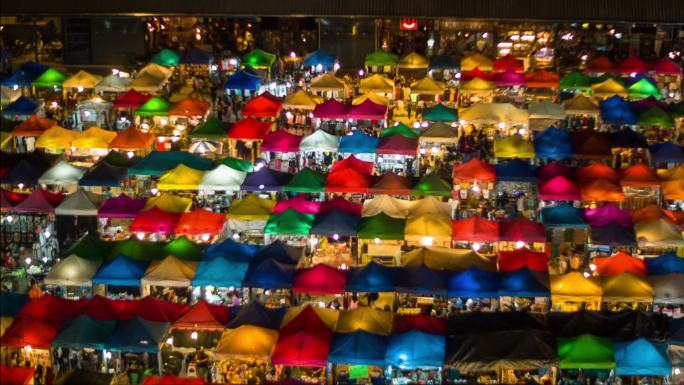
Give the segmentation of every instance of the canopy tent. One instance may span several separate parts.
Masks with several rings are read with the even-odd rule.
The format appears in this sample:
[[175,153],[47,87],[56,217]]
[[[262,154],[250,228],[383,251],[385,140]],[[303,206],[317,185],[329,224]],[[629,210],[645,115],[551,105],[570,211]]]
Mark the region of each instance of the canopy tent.
[[162,175],[161,175],[157,184],[157,189],[162,191],[167,190],[197,190],[201,181],[202,181],[205,173],[204,171],[192,168],[180,163],[175,167],[167,171]]
[[256,245],[248,244],[238,243],[229,238],[219,243],[209,245],[204,254],[204,260],[209,260],[220,257],[225,258],[230,261],[241,262],[249,262],[258,250],[260,248]]
[[662,192],[666,200],[684,200],[684,166],[679,166],[674,168],[666,170],[659,170],[658,173],[659,178],[663,181],[662,186]]
[[233,261],[223,256],[218,256],[211,259],[206,259],[200,262],[194,276],[192,282],[192,286],[198,286],[202,287],[206,286],[227,287],[241,287],[248,268],[248,263]]
[[353,333],[358,332],[371,333],[379,335],[389,335],[392,330],[393,313],[367,307],[359,307],[351,311],[340,312],[339,318],[336,325],[335,332],[340,333]]
[[262,167],[261,169],[248,173],[243,181],[240,189],[244,191],[281,191],[283,186],[287,184],[292,179],[292,174],[287,173],[274,170],[267,167]]
[[431,216],[443,219],[451,220],[451,206],[447,203],[440,200],[432,196],[429,196],[413,202],[408,209],[408,216],[409,218],[421,216]]
[[39,102],[25,96],[20,96],[20,97],[8,105],[4,107],[2,111],[2,115],[7,116],[28,116],[35,115],[38,111],[41,106]]
[[597,180],[604,180],[614,184],[618,184],[620,178],[619,174],[617,170],[611,167],[601,163],[596,163],[577,169],[577,175],[580,182],[591,182]]
[[140,261],[146,261],[163,258],[165,256],[162,244],[149,241],[141,241],[134,237],[128,239],[117,243],[111,248],[107,258],[110,259],[121,256],[125,256]]
[[286,96],[283,101],[281,105],[282,109],[292,109],[313,110],[317,104],[319,104],[323,102],[322,98],[311,94],[303,89],[297,91]]
[[607,224],[602,226],[597,226],[591,225],[591,242],[594,244],[607,245],[614,246],[612,245],[627,246],[636,246],[636,236],[633,227],[625,227],[614,221],[612,221]]
[[109,148],[115,149],[132,151],[149,149],[156,140],[156,135],[152,133],[147,133],[142,131],[135,127],[130,127],[125,130],[118,133],[116,137],[109,143]]
[[[418,152],[418,143],[417,139],[408,138],[400,134],[396,134],[388,136],[384,136],[380,139],[375,152],[380,155],[395,155],[416,156]],[[342,140],[344,143],[344,138]]]
[[[659,127],[670,128],[674,127],[674,121],[673,117],[660,107],[657,106],[641,112],[640,112],[637,117],[639,125],[642,127]],[[662,145],[666,143],[660,144]]]
[[367,94],[365,93],[387,94],[392,93],[394,89],[395,84],[393,80],[385,76],[378,74],[374,74],[370,76],[360,80],[358,88],[360,93]]
[[258,69],[270,69],[276,59],[276,55],[270,53],[257,48],[251,51],[243,57],[242,62],[243,65]]
[[312,267],[297,270],[292,289],[293,293],[320,294],[343,294],[345,289],[346,277],[346,271],[334,268],[324,264],[317,264]]
[[397,65],[398,61],[398,55],[382,50],[377,50],[377,51],[367,54],[364,61],[364,65],[368,67],[378,67],[393,66]]
[[613,96],[618,96],[627,97],[627,90],[622,82],[611,77],[608,77],[605,81],[598,83],[592,84],[591,88],[592,92],[595,97],[605,98]]
[[85,172],[85,169],[73,166],[65,161],[60,161],[42,174],[38,180],[38,184],[54,185],[76,184]]
[[109,143],[115,139],[117,135],[116,132],[107,130],[94,126],[88,128],[72,140],[72,147],[79,149],[105,149],[109,148]]
[[359,239],[397,240],[404,240],[405,225],[406,221],[402,219],[390,217],[383,213],[372,216],[362,218],[359,225],[357,235]]
[[125,352],[148,353],[156,353],[159,349],[169,329],[169,323],[165,322],[157,322],[147,321],[139,317],[135,317],[130,319],[122,321],[118,321],[113,333],[108,338],[106,345],[106,350]]
[[[16,72],[15,72],[8,78],[3,79],[2,86],[11,87],[15,85],[24,86],[29,86],[31,81],[35,79],[51,67],[33,61],[29,61],[22,64]],[[21,80],[23,81],[17,84],[16,80]]]
[[173,70],[154,63],[150,63],[141,69],[129,86],[132,89],[140,92],[151,93],[156,93],[160,91],[173,74]]
[[184,236],[180,236],[170,242],[165,244],[162,250],[162,255],[168,256],[169,255],[185,260],[196,261],[203,259],[204,246],[190,241]]
[[269,360],[278,339],[278,331],[266,328],[246,324],[235,328],[225,330],[214,352],[214,357],[227,359],[234,358],[252,358],[256,359]]
[[177,52],[167,48],[163,48],[160,52],[156,53],[151,59],[151,62],[160,65],[169,67],[173,67],[178,65],[181,58],[181,54]]
[[106,242],[101,240],[97,237],[88,233],[70,245],[69,248],[62,254],[68,256],[75,255],[81,258],[89,260],[102,260],[107,257],[114,243],[112,242]]
[[375,216],[381,213],[393,218],[405,218],[408,216],[409,208],[413,203],[409,201],[396,198],[389,195],[377,195],[372,199],[365,200],[362,211],[362,215],[365,217]]
[[525,77],[520,73],[512,69],[510,69],[503,72],[497,73],[494,76],[494,85],[497,87],[504,87],[525,86]]
[[33,381],[35,369],[30,367],[7,366],[3,364],[0,364],[0,376],[3,380],[3,384],[12,385],[29,385]]
[[286,200],[278,201],[276,205],[273,210],[273,213],[280,213],[285,211],[288,209],[292,209],[298,212],[306,214],[315,214],[319,212],[321,202],[315,201],[311,201],[306,198],[304,194],[299,194],[294,197]]
[[447,274],[443,271],[438,271],[427,267],[424,265],[420,264],[397,269],[395,287],[395,291],[401,293],[409,293],[424,296],[429,296],[436,295],[443,296],[447,294]]
[[629,210],[621,209],[612,204],[608,203],[596,208],[585,209],[585,213],[588,223],[592,226],[598,226],[598,227],[606,225],[612,222],[616,222],[622,226],[629,227],[633,225],[631,214]]
[[261,151],[284,152],[300,152],[300,144],[303,138],[302,136],[292,134],[284,129],[278,129],[277,131],[266,134],[260,147]]
[[345,167],[334,170],[328,175],[325,190],[327,192],[340,192],[363,193],[367,192],[370,184],[371,178],[370,174],[363,173],[351,167]]
[[480,242],[497,242],[499,239],[499,224],[500,223],[476,216],[470,217],[470,218],[453,221],[453,231],[452,238],[457,241]]
[[130,232],[151,233],[173,234],[174,231],[180,217],[180,213],[167,212],[155,206],[149,209],[145,209],[139,212],[129,226]]
[[92,193],[79,188],[77,191],[67,196],[55,209],[55,214],[58,215],[83,216],[94,216],[98,215],[98,210],[100,206],[106,198],[102,195]]
[[128,78],[124,78],[116,74],[109,74],[101,79],[94,87],[94,92],[108,92],[119,93],[124,92],[128,90],[132,79]]
[[528,242],[537,242],[542,243],[546,242],[546,237],[544,228],[541,223],[534,222],[524,217],[520,217],[509,222],[501,222],[499,225],[499,241],[517,242],[519,241]]
[[652,286],[654,294],[653,302],[661,304],[672,304],[676,306],[684,303],[684,288],[681,283],[684,278],[684,274],[678,274],[672,273],[672,274],[652,276],[648,277],[649,284]]
[[80,179],[78,183],[81,186],[101,186],[118,187],[122,186],[125,178],[128,174],[128,169],[126,168],[113,166],[104,160],[102,160],[89,169]]
[[400,69],[428,69],[429,65],[428,59],[421,55],[415,52],[412,52],[402,57],[401,57],[397,63],[397,67]]
[[632,99],[642,99],[650,97],[653,97],[657,99],[662,99],[663,97],[658,87],[647,78],[642,78],[628,87],[628,96]]
[[39,214],[54,213],[56,207],[62,202],[65,197],[63,194],[55,194],[39,188],[33,191],[33,193],[21,202],[13,207],[12,212],[21,213],[34,213]]
[[231,309],[220,305],[213,305],[208,303],[204,300],[199,300],[196,304],[192,305],[185,313],[172,324],[172,329],[199,330],[223,331],[224,326],[228,321],[229,315]]
[[98,217],[105,218],[135,218],[136,214],[145,206],[145,200],[132,198],[127,195],[122,193],[116,197],[110,198],[104,201],[98,210]]
[[369,193],[374,194],[385,194],[402,195],[406,196],[411,194],[411,187],[413,183],[413,178],[406,176],[400,176],[393,172],[389,172],[382,175],[372,177],[371,185],[369,189]]
[[113,103],[113,108],[123,108],[136,109],[148,101],[152,98],[152,96],[143,94],[133,89],[130,89],[116,98]]
[[439,95],[443,94],[445,90],[445,86],[444,82],[437,81],[427,76],[410,84],[410,94],[427,95]]
[[349,118],[359,120],[383,120],[386,118],[388,109],[387,105],[379,104],[370,99],[366,99],[366,100],[359,104],[352,104],[349,110]]
[[63,82],[68,79],[68,76],[55,68],[50,67],[41,74],[30,83],[34,87],[40,87],[45,88],[58,87],[62,86]]
[[120,286],[140,286],[140,280],[144,275],[149,263],[144,261],[134,260],[124,255],[120,255],[112,260],[104,262],[99,268],[96,273],[92,278],[92,284],[100,284]]
[[329,134],[322,130],[315,130],[313,133],[302,138],[299,148],[301,152],[337,152],[340,141],[339,137]]
[[326,328],[319,330],[297,330],[287,331],[281,330],[271,358],[271,362],[276,365],[314,367],[326,367],[330,345],[332,341],[332,332]]
[[446,124],[442,122],[437,122],[429,126],[429,128],[422,133],[419,139],[419,142],[424,143],[457,143],[458,139],[458,130],[454,127]]
[[527,268],[531,270],[544,272],[548,271],[548,257],[546,253],[542,252],[535,252],[525,248],[508,251],[499,251],[497,263],[499,271],[511,271],[518,270],[522,268]]
[[591,99],[583,94],[580,93],[576,95],[571,99],[564,101],[564,110],[566,115],[582,115],[597,116],[599,113],[599,108],[597,104]]
[[271,123],[256,120],[252,118],[245,118],[234,123],[228,132],[228,139],[246,140],[248,141],[259,140],[263,140],[264,137],[271,128]]
[[301,235],[309,235],[314,219],[314,214],[302,214],[292,209],[288,209],[282,213],[272,214],[269,218],[264,231],[267,234]]
[[234,200],[227,212],[228,219],[239,220],[263,220],[268,219],[276,203],[275,200],[262,199],[256,194],[250,194],[241,199]]
[[526,86],[529,88],[548,88],[555,89],[559,87],[559,77],[557,74],[551,73],[543,69],[525,75]]
[[485,72],[490,72],[493,68],[493,64],[491,59],[479,53],[475,53],[461,59],[460,65],[461,71],[471,71],[475,69],[478,69]]
[[483,78],[476,76],[466,82],[458,89],[466,93],[475,94],[481,93],[484,94],[491,93],[495,87],[494,82],[486,80]]
[[282,107],[283,99],[275,96],[267,91],[252,99],[244,105],[241,111],[241,117],[277,118],[280,113]]
[[682,231],[678,226],[660,218],[651,221],[636,223],[634,227],[637,241],[640,247],[679,247],[684,246],[684,239],[682,236]]
[[262,248],[255,254],[251,262],[258,263],[268,259],[272,259],[285,264],[297,265],[303,253],[303,249],[300,247],[290,246],[283,242],[277,240]]
[[260,86],[262,82],[262,78],[245,70],[240,70],[234,74],[229,76],[224,84],[224,88],[228,90],[245,90],[256,91]]
[[24,200],[30,196],[27,194],[15,193],[4,189],[0,189],[0,208],[1,212],[7,212],[12,210],[14,206],[20,203]]
[[82,133],[80,132],[66,129],[56,125],[46,131],[36,140],[35,145],[36,148],[45,149],[64,150],[72,148],[72,142]]
[[408,331],[417,330],[422,331],[426,333],[438,335],[446,335],[448,331],[447,328],[447,321],[445,318],[435,317],[431,317],[420,314],[408,315],[401,315],[397,314],[394,318],[393,329],[393,333],[403,333]]
[[76,317],[66,319],[55,338],[52,341],[51,345],[55,348],[66,348],[78,350],[85,348],[96,349],[104,349],[107,342],[107,338],[114,330],[116,324],[116,320],[100,320],[94,319],[86,315],[81,315]]
[[452,188],[451,184],[443,179],[435,172],[426,174],[418,180],[411,190],[411,194],[415,196],[438,196],[451,197],[452,193]]
[[349,114],[349,106],[335,99],[329,99],[321,103],[316,105],[313,111],[313,116],[317,118],[326,119],[347,119]]
[[441,247],[429,246],[427,247],[422,247],[403,253],[401,259],[403,266],[409,266],[424,265],[431,269],[439,270],[458,271],[463,271],[475,267],[483,271],[496,271],[496,262],[494,258],[477,253],[470,249],[453,249],[446,247]]
[[571,141],[573,149],[573,152],[577,158],[595,159],[607,159],[612,156],[610,144],[610,139],[608,134],[603,132],[599,132],[592,129],[586,129],[571,133]]
[[640,277],[629,272],[625,272],[614,276],[602,278],[603,298],[604,302],[625,302],[629,303],[638,302],[642,302],[649,303],[653,302],[654,294],[653,288],[648,282],[645,277]]
[[250,172],[254,169],[252,161],[230,157],[226,157],[218,161],[218,163],[229,167],[236,170],[244,172]]
[[196,117],[203,117],[207,115],[211,108],[211,104],[207,102],[192,98],[186,98],[174,104],[168,111],[168,116]]
[[665,275],[674,273],[679,274],[684,274],[684,259],[671,252],[670,253],[666,253],[655,258],[649,258],[645,259],[646,268],[649,276],[661,275]]
[[326,73],[316,77],[311,80],[310,87],[311,91],[316,92],[325,92],[329,91],[334,92],[344,92],[346,86],[343,79],[337,77],[331,73]]
[[528,161],[524,161],[516,157],[501,163],[497,163],[495,167],[497,182],[512,182],[535,183],[537,180],[534,167]]
[[660,181],[657,176],[656,170],[649,167],[643,164],[636,164],[626,169],[622,170],[620,184],[624,187],[660,187]]
[[544,207],[541,212],[541,219],[545,228],[585,228],[588,226],[584,211],[564,203],[556,205]]
[[339,209],[335,209],[322,213],[316,215],[311,228],[311,234],[313,234],[336,237],[356,236],[360,221],[360,216],[351,214]]
[[581,273],[576,271],[561,275],[554,275],[550,277],[551,297],[552,303],[559,305],[565,302],[586,303],[601,303],[602,291],[600,284],[595,278],[586,277]]
[[386,97],[374,92],[368,92],[355,97],[352,101],[352,106],[359,105],[363,103],[367,100],[369,100],[379,105],[387,106],[389,103],[389,99]]
[[150,264],[141,280],[141,285],[145,286],[182,287],[189,287],[193,278],[197,267],[196,263],[182,260],[171,255],[160,261],[154,261]]
[[319,49],[307,55],[302,62],[302,66],[309,67],[315,67],[320,66],[327,70],[332,70],[337,60],[335,56],[321,49]]
[[328,362],[335,364],[364,365],[372,365],[381,367],[385,365],[385,353],[388,341],[387,337],[362,331],[345,334],[335,333],[330,349],[330,353],[328,357]]
[[229,328],[234,329],[244,325],[249,325],[277,331],[280,327],[280,326],[284,313],[284,308],[267,308],[262,304],[258,302],[250,302],[249,304],[240,306],[235,314],[226,326]]
[[192,204],[192,199],[185,198],[167,193],[162,193],[158,195],[150,198],[146,202],[142,210],[148,210],[155,207],[166,212],[177,213],[181,213],[189,210]]
[[490,183],[496,181],[496,174],[494,166],[486,163],[476,158],[473,158],[469,161],[462,164],[455,165],[453,169],[453,174],[454,184],[459,183]]
[[564,108],[563,104],[554,103],[550,101],[547,100],[539,102],[530,104],[528,108],[529,116],[530,119],[548,119],[563,120],[565,117]]
[[396,269],[372,262],[362,267],[354,267],[349,270],[347,277],[345,290],[349,292],[389,292],[394,291],[396,280]]
[[339,144],[339,152],[344,153],[360,154],[361,153],[375,153],[380,142],[379,138],[367,134],[360,130],[355,130],[352,134],[341,137]]
[[427,214],[423,215],[411,217],[407,220],[405,229],[404,238],[408,241],[426,243],[424,242],[431,243],[432,241],[443,242],[450,242],[452,235],[452,227],[451,220],[443,217],[438,217]]
[[48,285],[77,286],[91,286],[91,280],[100,266],[102,262],[82,258],[76,255],[71,255],[66,258],[62,259],[55,265],[52,268],[45,278],[44,283]]
[[500,281],[499,296],[525,297],[549,297],[549,276],[547,272],[534,271],[526,267],[512,271],[508,271],[500,273]]
[[559,85],[561,89],[585,91],[590,89],[591,85],[591,81],[590,77],[578,71],[574,71],[569,74],[561,78],[559,82]]
[[660,59],[653,63],[651,63],[651,68],[656,74],[661,75],[677,75],[682,76],[682,68],[670,59],[666,57]]
[[613,347],[610,339],[606,338],[596,337],[589,334],[585,334],[572,338],[558,338],[558,355],[560,358],[560,369],[611,369],[616,367]]
[[385,356],[385,364],[396,366],[402,369],[413,368],[440,367],[444,364],[446,342],[444,336],[433,335],[418,331],[411,331],[403,333],[390,335]]
[[239,191],[242,184],[247,174],[246,172],[237,170],[223,164],[220,164],[212,170],[205,172],[199,182],[198,189],[204,191]]
[[32,137],[36,137],[41,136],[44,132],[53,127],[57,125],[56,121],[38,116],[39,115],[31,115],[25,120],[16,125],[12,131],[12,136],[15,137],[23,136]]
[[489,82],[492,82],[491,86],[493,87],[493,83],[494,75],[490,72],[484,72],[477,68],[472,69],[474,70],[466,71],[462,71],[460,80],[463,82],[475,79],[475,78],[479,78]]
[[79,70],[79,71],[62,82],[62,87],[66,89],[74,88],[83,89],[91,89],[100,83],[103,78],[102,76],[89,73],[83,70]]
[[582,201],[589,202],[624,202],[625,198],[623,190],[620,186],[603,179],[598,179],[593,181],[582,183],[580,190]]
[[516,108],[515,106],[509,103],[475,103],[472,107],[465,109],[459,113],[461,120],[465,120],[466,122],[483,123],[492,123],[497,124],[501,122],[508,124],[528,124],[528,112],[524,110]]
[[501,58],[495,59],[492,63],[494,72],[504,72],[509,71],[520,72],[524,72],[524,62],[516,58],[513,55],[509,54]]
[[176,227],[175,232],[176,235],[205,235],[203,234],[217,235],[222,234],[226,220],[225,214],[205,210],[205,209],[198,208],[190,212],[182,213]]
[[[213,162],[209,159],[200,157],[196,155],[183,151],[175,151],[163,152],[155,151],[136,162],[133,166],[129,168],[129,173],[134,175],[161,176],[171,170],[170,176],[177,176],[184,179],[186,176],[179,172],[173,173],[173,169],[182,165],[186,168],[177,170],[194,174],[198,171],[205,171],[213,168]],[[190,169],[194,169],[192,173]],[[201,176],[198,178],[201,180]]]
[[499,298],[499,293],[498,273],[494,272],[481,270],[474,266],[452,275],[448,282],[448,294],[449,298]]
[[647,64],[639,59],[636,55],[631,54],[626,58],[618,62],[616,67],[617,73],[625,74],[636,73],[646,73],[648,70]]
[[168,116],[170,111],[173,106],[170,102],[164,99],[155,96],[150,99],[138,107],[134,112],[135,115],[140,116],[148,117],[157,116]]
[[58,332],[59,322],[53,322],[42,320],[28,316],[21,316],[15,318],[10,326],[6,328],[0,344],[4,347],[22,347],[30,346],[34,349],[50,349],[52,341]]
[[672,366],[668,357],[667,350],[667,345],[663,344],[653,343],[643,338],[627,342],[616,342],[613,344],[617,375],[630,375],[641,376],[645,375],[662,376],[669,376],[672,372]]

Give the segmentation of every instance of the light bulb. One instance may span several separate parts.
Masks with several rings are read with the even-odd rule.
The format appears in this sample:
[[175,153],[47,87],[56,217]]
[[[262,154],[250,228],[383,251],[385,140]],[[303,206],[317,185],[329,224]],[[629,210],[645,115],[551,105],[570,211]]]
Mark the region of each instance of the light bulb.
[[432,246],[433,242],[433,238],[431,237],[422,237],[421,240],[421,245],[426,246]]
[[30,265],[32,261],[31,258],[27,257],[25,260],[26,265]]
[[150,191],[152,195],[158,195],[156,194],[160,191],[156,188],[152,188]]
[[358,71],[358,75],[361,76],[365,75],[364,74],[364,70],[362,69],[361,69]]
[[525,242],[521,241],[517,241],[515,245],[516,248],[519,249],[523,248],[525,246]]
[[293,51],[290,52],[290,57],[292,58],[296,58],[296,53]]
[[44,237],[47,238],[49,238],[51,236],[51,232],[48,230],[47,229],[44,233]]
[[10,215],[9,214],[6,218],[6,219],[8,223],[12,223],[12,222],[14,218]]
[[498,125],[499,128],[501,129],[505,128],[505,124],[504,122],[500,122]]
[[597,268],[596,264],[592,263],[591,265],[590,263],[590,267],[589,265],[591,271],[595,271]]
[[112,357],[112,356],[111,352],[106,352],[105,356],[107,359],[111,359]]
[[204,241],[208,241],[210,238],[210,234],[203,234],[202,236],[202,240]]
[[28,345],[24,348],[26,348],[26,351],[30,353],[31,351],[32,353],[32,347],[29,345]]
[[84,88],[82,86],[78,86],[77,89],[77,91],[80,92],[78,93],[83,92]]
[[380,244],[380,238],[375,238],[374,241],[375,244]]
[[477,252],[478,251],[481,249],[481,244],[476,242],[472,244],[472,249]]
[[18,186],[19,189],[23,189],[24,185],[23,183],[19,183]]
[[338,234],[334,234],[333,237],[333,239],[337,241],[338,239],[339,241],[339,236]]
[[134,157],[134,153],[132,151],[128,151],[126,155],[127,155],[128,158],[132,158]]
[[464,125],[466,124],[466,120],[462,119],[460,121],[459,119],[459,123],[460,125]]
[[266,187],[262,184],[260,184],[259,187],[260,190],[262,190]]
[[169,345],[173,345],[173,337],[169,337],[168,339],[167,337],[166,343]]
[[584,272],[583,274],[585,278],[589,278],[590,276],[591,275],[587,272]]
[[194,340],[197,340],[198,338],[198,333],[195,331],[194,330],[191,334],[191,338]]
[[240,237],[238,233],[234,233],[232,236],[232,238],[236,241],[240,239]]
[[142,240],[144,237],[145,236],[144,233],[137,233],[136,237],[140,240]]

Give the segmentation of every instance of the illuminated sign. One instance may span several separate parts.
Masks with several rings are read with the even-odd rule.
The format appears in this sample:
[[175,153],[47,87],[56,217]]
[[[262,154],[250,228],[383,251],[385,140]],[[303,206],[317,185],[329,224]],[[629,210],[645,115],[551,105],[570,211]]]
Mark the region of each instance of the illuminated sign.
[[416,19],[410,18],[406,18],[408,19],[402,19],[400,24],[400,28],[401,30],[410,31],[414,31],[418,29],[418,23]]

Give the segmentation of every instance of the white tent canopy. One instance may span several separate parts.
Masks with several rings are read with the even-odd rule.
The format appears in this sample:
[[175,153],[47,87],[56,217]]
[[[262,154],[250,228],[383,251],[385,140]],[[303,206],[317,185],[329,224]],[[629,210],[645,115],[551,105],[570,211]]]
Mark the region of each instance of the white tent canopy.
[[433,196],[429,196],[413,202],[408,211],[408,217],[416,217],[425,215],[435,217],[451,218],[452,209],[448,203],[441,201]]
[[660,218],[655,220],[647,222],[641,222],[634,225],[637,240],[640,247],[680,247],[684,246],[684,239],[681,230],[675,225]]
[[530,104],[528,110],[530,119],[562,119],[565,117],[564,106],[561,104],[557,104],[547,100],[538,103],[534,103]]
[[407,218],[412,202],[408,200],[403,200],[387,195],[376,195],[373,199],[367,200],[364,203],[362,211],[362,216],[365,217],[374,216],[383,213],[393,218]]
[[99,206],[103,203],[106,198],[102,195],[91,193],[79,188],[77,191],[67,196],[61,204],[55,208],[55,214],[58,215],[85,216],[97,216]]
[[322,130],[317,130],[311,134],[304,137],[300,143],[300,151],[305,152],[337,152],[338,150],[340,140],[337,136],[329,134]]
[[240,187],[246,176],[246,172],[239,171],[225,165],[221,164],[214,169],[205,173],[199,185],[199,190],[218,191],[239,191]]
[[102,261],[93,261],[82,258],[75,255],[71,255],[57,263],[50,271],[43,282],[49,285],[74,286],[91,286],[91,280],[102,263]]
[[684,274],[680,274],[672,273],[672,274],[652,276],[648,277],[649,282],[652,286],[654,291],[654,303],[673,304],[680,305],[684,304]]
[[65,161],[60,161],[49,169],[38,179],[38,183],[47,185],[70,184],[77,184],[81,177],[85,174],[86,170],[72,165]]
[[111,74],[102,79],[95,87],[94,90],[97,92],[124,92],[128,90],[131,83],[133,79],[127,78],[123,78],[117,75]]
[[157,93],[171,77],[173,72],[172,70],[154,63],[151,63],[141,69],[135,79],[130,83],[130,88],[140,92]]

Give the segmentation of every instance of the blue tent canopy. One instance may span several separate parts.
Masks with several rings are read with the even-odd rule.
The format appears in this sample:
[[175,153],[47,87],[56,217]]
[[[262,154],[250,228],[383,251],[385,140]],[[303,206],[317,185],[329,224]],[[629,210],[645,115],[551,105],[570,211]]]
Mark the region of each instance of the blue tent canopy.
[[230,90],[249,90],[256,91],[262,83],[261,77],[251,74],[245,70],[241,70],[234,74],[228,77],[228,78],[224,84],[224,88]]
[[402,368],[441,367],[444,362],[446,345],[444,336],[434,335],[429,334],[416,330],[399,334],[390,335],[384,363]]
[[23,63],[18,70],[25,72],[31,78],[31,82],[37,78],[50,68],[49,66],[32,61]]
[[149,263],[148,261],[144,261],[134,260],[124,255],[120,255],[113,259],[102,264],[92,279],[92,284],[101,284],[121,286],[140,286],[140,280],[144,275]]
[[249,266],[248,263],[231,261],[223,256],[219,256],[209,260],[205,259],[199,264],[192,282],[192,286],[206,286],[229,287],[241,287]]
[[339,236],[356,236],[360,223],[360,216],[351,214],[339,209],[335,209],[325,212],[316,214],[311,230],[311,234],[333,236],[336,234]]
[[5,317],[14,317],[20,312],[23,307],[29,300],[28,295],[15,292],[6,292],[2,291],[0,294],[0,302],[3,306],[0,306],[0,316]]
[[257,264],[266,260],[274,260],[284,264],[289,264],[296,265],[303,254],[303,249],[300,247],[290,246],[279,240],[278,240],[258,250],[250,262],[250,264]]
[[668,358],[667,349],[667,344],[654,343],[650,342],[644,338],[640,338],[633,341],[625,342],[616,342],[613,344],[614,348],[614,356],[616,363],[616,375],[635,375],[639,376],[643,375],[666,376],[672,374],[672,366]]
[[572,158],[573,154],[572,149],[572,145],[569,132],[558,128],[554,126],[551,126],[534,137],[535,156],[538,158],[563,159],[568,158]]
[[101,161],[86,171],[86,172],[78,182],[80,186],[99,186],[120,187],[125,177],[128,175],[128,168],[114,166],[105,161]]
[[495,165],[496,179],[499,182],[521,182],[534,183],[536,182],[535,169],[530,163],[519,159],[513,159],[508,161],[501,163]]
[[664,142],[651,145],[649,149],[651,157],[653,163],[684,163],[684,148],[673,143],[669,142]]
[[500,287],[499,296],[529,297],[547,297],[550,295],[549,288],[549,278],[548,273],[533,271],[527,268],[522,268],[514,271],[500,272]]
[[21,96],[2,110],[2,114],[6,116],[27,116],[35,114],[40,106],[38,102],[25,96]]
[[262,304],[258,302],[250,302],[249,304],[238,307],[234,314],[231,314],[230,320],[226,327],[232,329],[244,325],[250,325],[275,330],[279,330],[282,319],[284,315],[285,307],[275,308],[267,308]]
[[270,290],[281,289],[288,289],[292,287],[296,271],[296,265],[284,264],[270,259],[259,263],[250,265],[243,281],[243,286],[253,288],[272,289]]
[[355,154],[366,153],[375,153],[379,144],[380,139],[367,134],[359,130],[355,130],[352,134],[341,137],[338,151],[341,153],[351,153]]
[[192,65],[207,65],[213,62],[213,55],[210,53],[205,51],[198,48],[193,48],[187,52],[180,60],[179,64]]
[[113,332],[107,340],[105,348],[109,350],[127,352],[146,353],[156,353],[158,350],[170,326],[170,323],[146,321],[138,317],[135,317],[128,320],[117,322]]
[[213,162],[209,159],[200,157],[185,151],[180,151],[160,152],[154,151],[138,161],[136,164],[129,168],[129,174],[134,175],[142,175],[157,176],[161,175],[165,172],[172,169],[181,164],[193,169],[206,171],[213,168]]
[[671,252],[655,258],[646,258],[645,261],[648,275],[665,275],[675,273],[684,274],[684,259]]
[[446,277],[443,272],[431,269],[423,265],[417,265],[400,268],[397,272],[396,290],[400,292],[429,295],[447,295],[447,290]]
[[289,173],[274,170],[267,167],[263,167],[260,169],[247,174],[241,186],[241,190],[246,191],[281,191],[284,185],[286,185],[292,179],[293,175]]
[[368,365],[377,366],[381,367],[385,365],[385,355],[388,341],[387,337],[374,334],[363,331],[359,331],[347,334],[337,333],[335,334],[329,351],[328,362],[335,364]]
[[483,271],[474,266],[464,271],[457,273],[451,276],[448,283],[448,294],[450,298],[458,297],[471,298],[497,298],[499,295],[499,278],[496,272]]
[[396,278],[396,273],[397,269],[372,262],[362,267],[355,267],[349,270],[347,277],[346,287],[346,291],[351,292],[389,292],[394,291]]
[[315,67],[319,65],[319,64],[326,69],[332,69],[336,61],[336,57],[329,53],[323,50],[319,49],[306,57],[303,62],[303,66],[311,67]]
[[208,246],[205,252],[204,259],[209,260],[219,257],[225,258],[227,260],[235,262],[249,262],[260,248],[256,245],[235,242],[231,239],[227,239],[222,242],[217,244],[212,244]]
[[19,70],[4,78],[0,84],[5,87],[11,87],[18,86],[16,87],[30,86],[34,78],[29,74],[21,70]]
[[61,347],[79,350],[85,348],[89,348],[101,350],[105,348],[108,336],[112,333],[116,324],[116,320],[102,320],[94,319],[86,315],[80,315],[80,316],[69,318],[63,323],[57,335],[52,341],[52,347]]
[[429,67],[432,70],[452,70],[460,68],[460,64],[453,58],[449,54],[444,53],[431,59]]
[[631,104],[621,97],[616,95],[615,95],[605,100],[600,102],[600,109],[601,119],[604,124],[621,125],[634,125],[638,124],[637,116]]
[[570,228],[583,228],[588,226],[585,218],[584,210],[576,208],[568,204],[559,204],[552,206],[548,206],[542,209],[541,216],[542,222],[545,227]]

